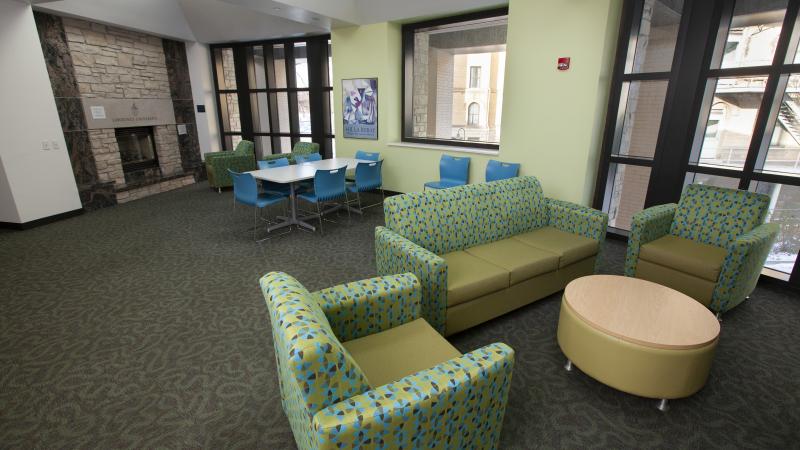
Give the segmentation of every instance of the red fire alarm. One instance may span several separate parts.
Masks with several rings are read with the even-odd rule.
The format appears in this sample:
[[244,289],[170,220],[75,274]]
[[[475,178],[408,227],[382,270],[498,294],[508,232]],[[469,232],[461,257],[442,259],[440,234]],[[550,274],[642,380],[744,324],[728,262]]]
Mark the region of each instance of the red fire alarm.
[[559,57],[558,59],[557,66],[558,70],[564,71],[569,69],[570,65],[570,58],[568,57]]

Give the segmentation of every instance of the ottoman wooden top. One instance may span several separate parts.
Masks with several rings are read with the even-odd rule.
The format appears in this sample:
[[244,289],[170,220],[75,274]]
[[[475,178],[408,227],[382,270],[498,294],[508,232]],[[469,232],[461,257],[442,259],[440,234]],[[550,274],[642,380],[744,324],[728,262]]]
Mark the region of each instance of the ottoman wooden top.
[[564,300],[577,316],[595,329],[629,342],[649,347],[667,349],[691,349],[705,346],[717,339],[721,327],[715,317],[705,306],[688,296],[670,288],[649,281],[628,277],[609,275],[593,275],[576,279],[569,283],[565,289]]

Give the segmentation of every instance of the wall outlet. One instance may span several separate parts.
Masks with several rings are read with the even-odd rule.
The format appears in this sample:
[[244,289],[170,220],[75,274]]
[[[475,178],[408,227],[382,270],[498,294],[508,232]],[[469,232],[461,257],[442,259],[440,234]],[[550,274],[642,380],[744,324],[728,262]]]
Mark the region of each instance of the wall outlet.
[[50,145],[49,141],[43,141],[41,142],[42,150],[45,151],[49,151],[50,149]]

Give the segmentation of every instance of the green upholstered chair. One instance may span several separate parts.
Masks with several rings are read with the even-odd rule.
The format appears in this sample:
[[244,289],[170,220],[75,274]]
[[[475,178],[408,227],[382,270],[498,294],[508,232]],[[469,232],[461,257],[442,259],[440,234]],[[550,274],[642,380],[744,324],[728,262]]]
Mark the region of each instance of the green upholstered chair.
[[287,157],[292,165],[295,163],[294,155],[318,153],[320,147],[318,143],[308,142],[296,142],[291,152],[287,154],[281,153],[266,155],[261,159],[265,160],[269,160]]
[[777,224],[764,224],[770,200],[766,195],[745,191],[694,184],[686,188],[678,204],[665,204],[646,209],[634,215],[629,237],[625,267],[625,275],[649,280],[672,288],[691,296],[717,313],[722,313],[736,306],[748,297],[755,287],[761,270],[779,230]]
[[217,188],[220,192],[222,187],[229,187],[233,185],[233,180],[228,171],[229,169],[240,173],[255,170],[256,166],[254,151],[254,145],[252,141],[242,140],[233,151],[227,151],[208,153],[204,154],[204,158],[209,184],[213,188]]
[[283,406],[299,449],[382,448],[497,448],[508,395],[514,359],[514,351],[504,344],[496,343],[462,355],[420,317],[420,285],[412,274],[386,276],[341,285],[311,293],[292,277],[278,271],[261,277],[260,283],[269,312]]

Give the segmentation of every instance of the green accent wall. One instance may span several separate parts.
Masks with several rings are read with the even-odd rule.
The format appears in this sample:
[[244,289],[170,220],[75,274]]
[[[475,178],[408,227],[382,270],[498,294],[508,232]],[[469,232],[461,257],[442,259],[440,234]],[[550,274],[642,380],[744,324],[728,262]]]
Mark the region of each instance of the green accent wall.
[[[587,205],[591,202],[600,150],[622,0],[511,0],[510,5],[500,151],[498,156],[459,153],[392,145],[401,141],[402,61],[401,24],[385,23],[334,29],[332,33],[336,150],[338,156],[351,156],[359,149],[379,151],[384,159],[384,185],[386,189],[403,192],[422,190],[424,182],[438,179],[438,162],[443,153],[472,157],[470,182],[483,182],[486,163],[490,159],[522,163],[521,174],[537,176],[542,182],[546,195]],[[342,109],[341,79],[361,77],[378,77],[379,140],[346,139],[341,137]],[[567,71],[557,71],[557,57],[571,57],[571,68]]]

